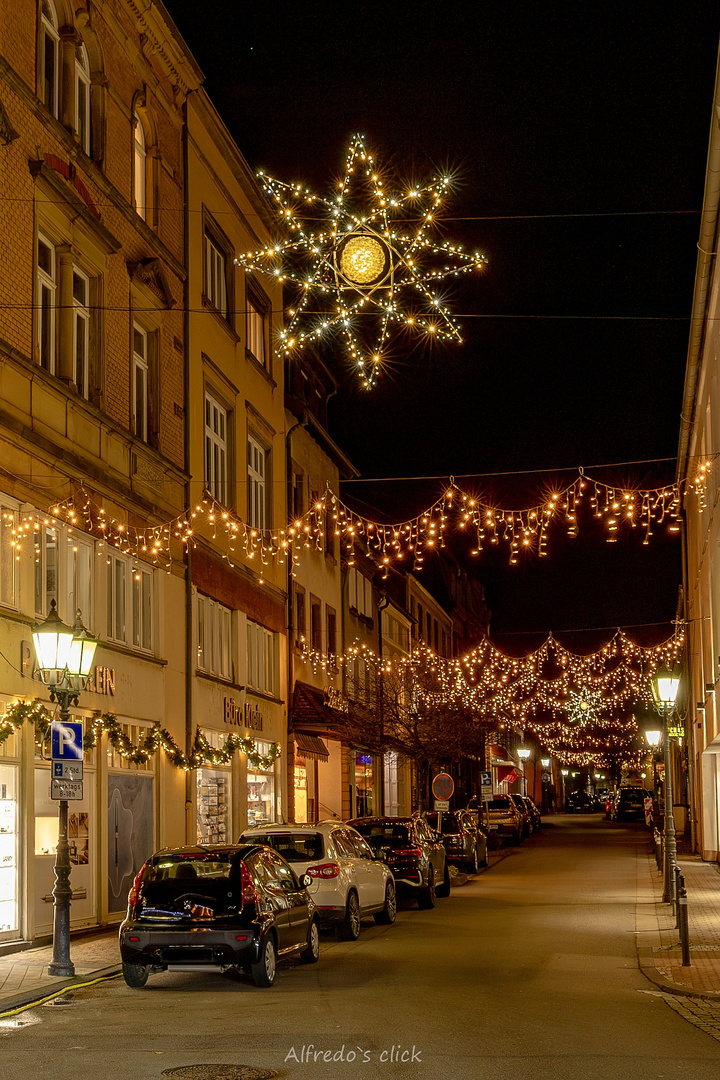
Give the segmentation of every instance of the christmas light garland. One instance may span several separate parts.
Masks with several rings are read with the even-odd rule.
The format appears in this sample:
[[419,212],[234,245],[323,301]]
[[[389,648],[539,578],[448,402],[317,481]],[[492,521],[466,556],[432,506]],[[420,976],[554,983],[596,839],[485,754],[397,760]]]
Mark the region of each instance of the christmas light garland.
[[487,259],[480,253],[467,254],[460,244],[432,239],[452,180],[443,173],[422,184],[400,184],[379,168],[362,135],[353,136],[345,162],[345,173],[334,194],[323,199],[302,185],[282,182],[259,172],[259,180],[275,205],[287,239],[279,239],[264,248],[240,255],[235,261],[248,272],[259,271],[296,290],[280,340],[280,353],[292,356],[307,344],[338,331],[364,388],[370,389],[389,356],[389,344],[395,330],[422,334],[429,340],[461,340],[460,332],[442,296],[441,286],[447,278],[484,268]]
[[[162,750],[175,767],[188,771],[202,767],[228,764],[238,750],[246,755],[248,763],[254,768],[265,770],[270,769],[282,751],[279,743],[271,743],[267,754],[259,753],[255,739],[231,734],[220,748],[211,747],[199,729],[196,730],[191,753],[188,757],[168,731],[156,721],[136,743],[130,739],[113,713],[94,714],[87,723],[82,746],[86,752],[92,750],[104,733],[111,747],[124,759],[135,764],[146,764],[158,750]],[[9,703],[0,719],[0,745],[26,721],[34,724],[37,732],[43,740],[48,737],[53,714],[37,699],[30,703],[20,700]]]
[[621,529],[642,531],[644,544],[649,544],[655,527],[664,525],[671,534],[681,528],[682,495],[690,490],[699,497],[698,511],[702,512],[711,462],[703,459],[689,479],[654,489],[618,488],[587,476],[583,469],[563,491],[549,494],[546,501],[528,509],[500,509],[481,496],[464,490],[451,478],[443,494],[419,514],[402,522],[382,523],[355,512],[328,488],[305,513],[281,529],[264,531],[250,526],[230,508],[222,505],[207,492],[195,504],[165,523],[140,527],[107,512],[81,482],[69,497],[54,504],[46,516],[38,512],[16,516],[14,512],[3,512],[11,531],[16,558],[40,526],[51,526],[60,520],[133,557],[169,569],[184,547],[196,545],[198,538],[224,542],[218,552],[232,567],[248,560],[263,568],[275,559],[281,564],[292,558],[294,566],[304,549],[324,550],[327,528],[331,529],[349,565],[353,565],[355,543],[361,539],[379,566],[386,568],[397,562],[420,571],[426,553],[443,548],[449,532],[473,534],[472,555],[479,556],[488,547],[507,544],[510,564],[517,564],[521,550],[546,557],[550,526],[564,524],[569,537],[578,535],[580,505],[586,499],[594,517],[605,525],[607,542],[616,542]]

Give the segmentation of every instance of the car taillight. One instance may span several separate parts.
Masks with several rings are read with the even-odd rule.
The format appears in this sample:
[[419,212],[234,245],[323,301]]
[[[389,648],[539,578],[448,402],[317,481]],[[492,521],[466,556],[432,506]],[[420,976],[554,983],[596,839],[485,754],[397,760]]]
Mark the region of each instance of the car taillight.
[[147,860],[141,867],[134,880],[128,895],[128,905],[129,913],[131,917],[134,915],[134,911],[137,901],[137,897],[143,875],[147,867]]
[[242,899],[243,903],[258,903],[262,901],[255,882],[247,865],[244,862],[240,862],[240,882]]
[[306,873],[313,878],[318,878],[329,879],[338,877],[340,873],[340,867],[336,862],[329,863],[308,867]]
[[405,849],[397,849],[392,853],[398,856],[402,856],[421,857],[423,853],[421,848],[417,847]]

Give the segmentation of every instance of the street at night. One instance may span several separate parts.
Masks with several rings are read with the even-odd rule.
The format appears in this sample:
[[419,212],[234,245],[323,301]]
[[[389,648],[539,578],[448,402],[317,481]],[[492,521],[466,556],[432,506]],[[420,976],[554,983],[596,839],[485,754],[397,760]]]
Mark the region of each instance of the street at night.
[[151,977],[145,989],[133,991],[117,980],[75,992],[66,1008],[39,1007],[20,1015],[32,1026],[1,1029],[0,1053],[6,1074],[36,1080],[47,1075],[50,1053],[54,1080],[72,1080],[77,1076],[112,1075],[121,1080],[155,1080],[165,1070],[204,1063],[241,1065],[270,1069],[287,1078],[406,1077],[418,1080],[450,1076],[468,1080],[622,1080],[636,1076],[687,1080],[720,1078],[720,1001],[715,1008],[715,1033],[703,1031],[668,1007],[659,989],[638,970],[635,932],[654,907],[646,889],[648,834],[641,824],[608,822],[600,815],[558,815],[521,846],[505,849],[502,858],[427,912],[403,902],[394,926],[381,927],[365,921],[359,941],[349,943],[325,933],[318,965],[282,965],[274,988],[258,991],[249,978],[230,974],[162,974]]

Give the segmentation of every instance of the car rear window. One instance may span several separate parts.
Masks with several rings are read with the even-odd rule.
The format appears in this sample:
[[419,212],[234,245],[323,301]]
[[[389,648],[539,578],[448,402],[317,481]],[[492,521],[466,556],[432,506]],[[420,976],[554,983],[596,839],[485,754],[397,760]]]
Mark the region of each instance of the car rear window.
[[514,805],[510,800],[502,799],[491,799],[485,804],[489,810],[499,810],[506,811],[510,810],[512,805]]
[[380,825],[354,825],[353,827],[362,835],[373,850],[384,848],[398,849],[407,846],[409,842],[409,830],[407,826],[399,825]]
[[[453,814],[449,814],[443,813],[442,818],[440,832],[445,835],[455,835],[461,832],[459,821]],[[438,815],[435,811],[427,814],[427,821],[433,829],[438,829]]]
[[143,884],[157,883],[165,881],[190,882],[216,879],[227,880],[233,871],[237,860],[231,862],[230,856],[223,856],[213,853],[206,856],[201,854],[192,856],[162,856],[147,865],[143,878]]
[[280,854],[290,863],[300,863],[307,862],[324,857],[323,835],[316,832],[303,832],[271,833],[264,833],[252,836],[248,835],[242,837],[244,841],[264,844],[271,847]]
[[621,792],[620,796],[623,801],[638,803],[644,802],[645,792],[638,789],[633,790],[627,790]]

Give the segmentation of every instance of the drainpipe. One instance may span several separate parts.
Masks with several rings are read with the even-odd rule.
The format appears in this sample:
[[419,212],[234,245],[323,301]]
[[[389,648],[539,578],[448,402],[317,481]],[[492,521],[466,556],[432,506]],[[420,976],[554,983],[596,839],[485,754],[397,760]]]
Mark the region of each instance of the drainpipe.
[[[293,627],[293,556],[292,551],[289,547],[287,557],[286,637],[287,647],[287,695],[288,731],[288,750],[289,752],[289,733],[291,722],[291,705],[294,682],[294,664],[292,635]],[[291,436],[296,428],[307,425],[309,417],[306,411],[286,432],[286,519],[289,523],[292,501],[292,465]],[[290,756],[288,752],[287,801],[287,820],[294,820],[295,815],[294,798],[294,774],[289,776]]]
[[383,681],[384,677],[383,670],[383,641],[382,618],[383,612],[389,604],[389,598],[382,592],[378,600],[378,646],[379,668],[378,700],[380,758],[380,773],[378,798],[379,816],[385,816],[385,794],[384,789],[385,767],[384,738],[384,688]]
[[697,389],[702,357],[707,299],[715,260],[718,211],[720,196],[720,57],[715,85],[706,174],[693,299],[684,391],[682,406],[677,468],[677,478],[682,481],[687,474],[689,442],[694,419]]
[[[184,466],[187,478],[185,485],[185,506],[192,507],[190,443],[191,434],[189,401],[190,397],[190,279],[188,242],[190,225],[189,202],[189,159],[188,106],[187,98],[184,107],[185,114],[183,129],[183,163],[185,184],[183,220],[186,276],[183,289],[184,305],[183,325],[184,329]],[[185,574],[185,617],[186,621],[185,678],[185,751],[188,758],[192,750],[193,730],[193,615],[192,592],[192,542],[190,539],[186,545]],[[195,824],[193,817],[193,791],[194,775],[188,770],[185,780],[185,821],[186,843],[196,842]]]

